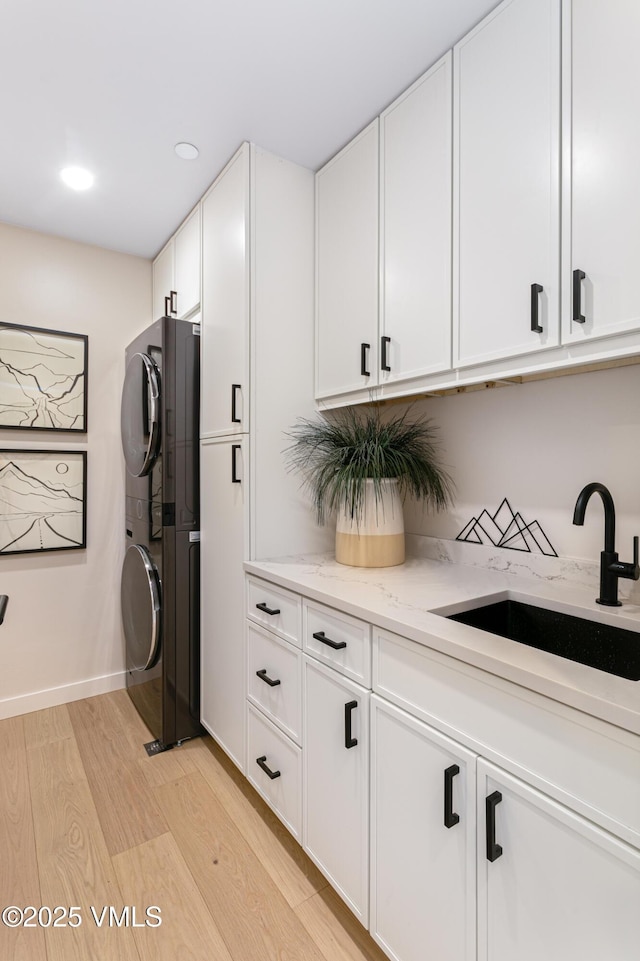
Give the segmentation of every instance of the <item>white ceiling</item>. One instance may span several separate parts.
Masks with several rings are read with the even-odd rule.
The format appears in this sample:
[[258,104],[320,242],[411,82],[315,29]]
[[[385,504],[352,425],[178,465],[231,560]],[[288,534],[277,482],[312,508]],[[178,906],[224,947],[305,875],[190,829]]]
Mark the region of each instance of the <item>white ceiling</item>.
[[[146,257],[154,256],[244,139],[313,169],[317,169],[497,4],[492,0],[138,0],[2,0],[0,15],[0,217],[2,221]],[[70,191],[59,179],[60,168],[71,164],[89,167],[96,175],[96,186],[86,194]],[[172,149],[178,140],[197,144],[201,153],[196,161],[179,160]]]

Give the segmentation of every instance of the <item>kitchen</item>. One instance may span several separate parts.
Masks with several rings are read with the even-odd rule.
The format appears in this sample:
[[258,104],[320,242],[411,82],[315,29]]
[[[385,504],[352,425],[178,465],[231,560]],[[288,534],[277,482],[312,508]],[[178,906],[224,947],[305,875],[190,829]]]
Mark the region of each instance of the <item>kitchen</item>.
[[[405,522],[415,554],[448,549],[449,557],[471,566],[520,566],[537,579],[587,579],[591,609],[598,589],[598,558],[603,542],[603,523],[594,500],[583,528],[571,525],[573,508],[581,487],[598,479],[612,490],[617,512],[616,546],[623,561],[630,560],[638,516],[631,451],[637,450],[638,418],[635,409],[637,367],[630,365],[541,380],[539,374],[564,370],[569,353],[580,363],[619,363],[633,356],[634,332],[621,330],[577,345],[516,350],[518,360],[475,361],[483,388],[459,393],[459,388],[476,386],[472,378],[437,370],[415,378],[416,394],[447,392],[418,402],[437,422],[457,488],[455,511],[435,516],[424,515],[419,505],[407,507]],[[11,597],[3,632],[3,717],[13,717],[123,687],[118,598],[122,543],[114,518],[121,516],[122,478],[117,418],[125,344],[158,312],[150,313],[150,262],[9,228],[2,227],[4,320],[68,331],[71,308],[76,314],[77,330],[90,334],[89,533],[99,550],[8,559],[2,589]],[[314,413],[310,366],[300,372],[294,363],[305,349],[312,365],[313,321],[313,259],[289,236],[280,234],[273,262],[258,259],[273,250],[271,198],[282,164],[269,171],[267,157],[262,157],[265,178],[263,227],[256,223],[257,266],[268,262],[269,273],[260,277],[268,317],[269,301],[291,276],[290,257],[298,257],[295,317],[307,316],[308,325],[291,322],[290,334],[307,340],[295,348],[258,321],[252,334],[259,340],[251,414],[264,419],[251,425],[248,444],[266,443],[252,462],[255,477],[247,541],[255,539],[251,554],[240,545],[238,563],[277,555],[331,550],[330,532],[318,529],[295,477],[285,474],[280,456],[284,442],[268,444],[278,417],[283,431],[300,416]],[[493,514],[505,496],[527,522],[537,520],[558,554],[556,559],[494,549],[454,541],[469,521],[486,509]],[[360,374],[360,344],[379,342],[355,329],[356,390],[351,383],[345,393],[355,400],[369,400],[369,388]],[[289,202],[289,216],[307,217],[307,238],[313,222],[313,177],[306,176],[306,204]],[[264,393],[284,363],[290,371],[285,400],[299,392],[300,402],[282,404],[283,397]],[[229,439],[246,444],[248,439],[235,435],[216,440],[216,424],[204,425],[205,446],[212,457]],[[620,580],[624,617],[633,616],[635,583]],[[293,593],[315,603],[327,603],[308,580]],[[203,259],[203,342],[207,342],[206,291],[208,262]],[[366,297],[377,297],[377,280],[370,275],[375,249],[364,266],[369,272]],[[244,577],[239,604],[231,614],[244,625]],[[224,560],[215,589],[228,594]],[[561,311],[562,324],[571,328],[571,303]],[[381,391],[392,397],[404,388],[385,384]],[[605,825],[611,836],[621,837],[611,819]],[[529,279],[526,283],[526,323],[529,327]],[[563,273],[562,297],[573,292]],[[398,85],[377,112],[405,88]],[[637,846],[628,828],[621,841]],[[278,484],[269,484],[270,470],[278,471]],[[630,186],[625,183],[624,196],[631,209]],[[624,42],[633,43],[631,24]],[[189,212],[185,205],[174,224]],[[341,334],[350,333],[343,317]],[[17,442],[5,433],[6,445]],[[586,705],[569,701],[574,710]],[[236,735],[242,750],[244,733]],[[342,139],[351,140],[355,126]],[[370,220],[364,231],[371,238]]]

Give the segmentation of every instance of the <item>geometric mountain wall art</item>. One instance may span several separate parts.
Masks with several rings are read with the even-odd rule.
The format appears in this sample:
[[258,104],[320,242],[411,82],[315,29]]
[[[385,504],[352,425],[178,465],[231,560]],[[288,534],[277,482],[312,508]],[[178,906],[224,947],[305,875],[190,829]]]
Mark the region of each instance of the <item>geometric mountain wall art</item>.
[[8,450],[0,450],[0,553],[21,553],[86,548],[86,488],[87,456],[85,451],[62,451]]
[[88,337],[83,335],[4,323],[0,327],[0,428],[87,432],[87,380]]
[[519,512],[514,512],[505,496],[493,515],[485,508],[477,518],[473,517],[456,537],[458,541],[481,544],[527,552],[538,552],[548,556],[558,556],[537,520],[527,523]]

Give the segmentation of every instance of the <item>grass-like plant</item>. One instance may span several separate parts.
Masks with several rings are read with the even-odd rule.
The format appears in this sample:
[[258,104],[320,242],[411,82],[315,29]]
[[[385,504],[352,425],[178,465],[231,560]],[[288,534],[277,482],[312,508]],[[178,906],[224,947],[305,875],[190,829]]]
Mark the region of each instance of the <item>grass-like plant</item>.
[[300,419],[288,433],[293,443],[284,451],[288,469],[299,471],[311,496],[319,523],[324,524],[327,515],[335,509],[344,509],[358,522],[362,519],[366,486],[364,481],[372,478],[376,501],[381,499],[384,479],[397,478],[400,495],[411,494],[439,511],[452,502],[454,484],[440,462],[435,428],[430,419],[409,417],[411,409],[390,418],[382,418],[378,407],[355,408],[345,407],[336,412],[320,415],[315,419]]

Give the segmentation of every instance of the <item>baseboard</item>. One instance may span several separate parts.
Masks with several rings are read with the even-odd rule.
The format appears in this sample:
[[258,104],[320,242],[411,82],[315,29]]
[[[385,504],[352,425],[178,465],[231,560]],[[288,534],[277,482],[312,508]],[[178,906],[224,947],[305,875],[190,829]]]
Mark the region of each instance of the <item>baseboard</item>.
[[126,672],[122,671],[114,674],[91,678],[78,682],[23,695],[17,697],[0,700],[0,720],[25,714],[81,699],[117,690],[126,687]]

